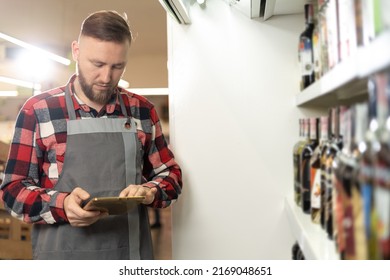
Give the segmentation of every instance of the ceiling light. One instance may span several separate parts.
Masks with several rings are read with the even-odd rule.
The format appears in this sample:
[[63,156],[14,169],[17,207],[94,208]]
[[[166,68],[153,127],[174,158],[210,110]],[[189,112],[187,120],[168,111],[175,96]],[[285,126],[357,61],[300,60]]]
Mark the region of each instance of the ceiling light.
[[57,55],[37,47],[25,42],[5,34],[0,32],[0,38],[1,38],[12,43],[20,46],[36,53],[40,55],[42,55],[50,59],[65,65],[68,66],[72,62],[68,59]]
[[39,91],[41,90],[41,84],[39,83],[35,83],[33,82],[20,80],[2,76],[0,76],[0,82],[1,82],[14,85],[32,89]]
[[17,64],[19,73],[24,73],[28,79],[32,79],[34,81],[41,81],[48,77],[52,71],[52,61],[43,56],[39,54],[35,54],[30,51],[25,51],[20,53],[16,60],[16,64]]
[[18,93],[17,91],[0,91],[0,97],[15,97],[19,94]]

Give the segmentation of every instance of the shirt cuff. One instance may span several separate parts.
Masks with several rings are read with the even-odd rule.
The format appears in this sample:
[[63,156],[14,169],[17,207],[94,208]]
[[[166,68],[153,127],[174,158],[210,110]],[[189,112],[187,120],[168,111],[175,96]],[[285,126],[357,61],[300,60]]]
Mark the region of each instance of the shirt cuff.
[[53,217],[57,223],[62,223],[69,222],[65,212],[64,206],[64,202],[65,198],[69,195],[69,193],[65,193],[59,192],[55,200],[55,205],[51,210]]

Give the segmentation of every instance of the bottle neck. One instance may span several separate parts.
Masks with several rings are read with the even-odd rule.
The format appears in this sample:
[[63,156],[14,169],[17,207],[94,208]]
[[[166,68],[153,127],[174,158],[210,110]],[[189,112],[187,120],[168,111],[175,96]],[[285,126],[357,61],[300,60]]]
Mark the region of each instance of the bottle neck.
[[303,119],[304,134],[304,138],[305,140],[309,139],[309,123],[308,119]]
[[300,139],[303,139],[304,137],[304,126],[303,119],[299,119],[299,133]]
[[348,155],[351,153],[352,143],[352,135],[353,131],[352,122],[352,108],[342,107],[340,109],[340,116],[339,121],[340,125],[340,134],[342,135],[343,143],[343,153]]
[[314,21],[314,14],[313,10],[314,12],[313,5],[311,4],[305,4],[305,22],[307,26],[312,25],[313,25]]
[[313,141],[318,141],[318,119],[316,118],[310,118],[310,140]]
[[339,120],[340,114],[340,108],[338,107],[332,109],[332,136],[331,136],[335,141],[339,141],[340,135],[340,124]]
[[322,118],[321,116],[321,122],[320,120],[321,126],[320,124],[321,128],[321,141],[323,142],[328,140],[328,118],[327,116],[323,116]]
[[388,98],[389,92],[388,94],[386,88],[387,84],[387,78],[385,73],[383,73],[375,75],[376,88],[377,94],[377,116],[379,129],[385,129],[386,125],[386,121],[389,115],[389,102]]
[[378,130],[378,118],[377,105],[378,101],[377,90],[377,85],[374,78],[372,77],[371,77],[368,82],[368,92],[369,96],[368,105],[368,115],[369,119],[368,128],[365,138],[366,138],[366,142],[370,143],[374,142],[378,139],[377,138],[376,134]]
[[353,132],[355,145],[359,146],[360,144],[364,142],[365,134],[368,128],[368,104],[366,103],[363,103],[355,105],[354,112],[354,132]]
[[368,82],[368,92],[369,96],[368,105],[368,111],[369,121],[370,123],[377,120],[377,97],[376,84],[372,77],[370,78]]
[[328,130],[327,137],[328,141],[330,141],[332,138],[332,109],[329,109],[328,114],[328,125],[327,132]]

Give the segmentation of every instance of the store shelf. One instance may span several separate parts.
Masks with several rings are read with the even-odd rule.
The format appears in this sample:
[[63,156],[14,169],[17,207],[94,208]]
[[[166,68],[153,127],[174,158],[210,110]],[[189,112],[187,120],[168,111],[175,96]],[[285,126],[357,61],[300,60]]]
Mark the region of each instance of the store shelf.
[[359,67],[359,77],[366,77],[369,75],[382,70],[386,68],[390,67],[390,30],[388,30],[383,33],[372,42],[368,47],[360,49],[358,55],[359,63],[358,61]]
[[368,46],[359,48],[355,54],[340,63],[327,73],[318,81],[311,85],[296,96],[296,106],[321,106],[328,107],[336,105],[353,103],[367,98],[367,79],[371,74],[386,68],[390,66],[390,30],[383,33],[378,37]]
[[292,198],[285,198],[285,210],[290,223],[290,227],[295,238],[298,242],[306,259],[313,260],[336,260],[340,259],[336,249],[335,242],[329,239],[324,231],[319,224],[312,223],[310,215],[303,213],[302,209],[296,205]]

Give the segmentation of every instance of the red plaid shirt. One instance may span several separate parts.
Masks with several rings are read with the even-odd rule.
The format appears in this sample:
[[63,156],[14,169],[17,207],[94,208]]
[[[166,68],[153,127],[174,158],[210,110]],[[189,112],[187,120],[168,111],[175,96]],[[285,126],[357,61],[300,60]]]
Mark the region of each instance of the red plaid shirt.
[[[65,85],[32,97],[25,103],[18,116],[15,127],[15,131],[5,172],[4,182],[1,186],[2,196],[5,206],[13,216],[30,223],[56,223],[68,221],[63,206],[64,199],[69,193],[61,193],[54,189],[62,170],[66,148],[68,114],[67,113],[65,98]],[[168,147],[162,132],[160,121],[154,107],[147,99],[117,87],[117,93],[122,94],[125,106],[137,123],[137,134],[144,150],[143,175],[148,182],[144,184],[150,187],[159,187],[155,199],[151,206],[156,207],[166,207],[181,194],[182,183],[181,176],[181,170]],[[106,106],[99,114],[80,101],[76,95],[72,94],[73,101],[77,118],[100,117],[124,117],[116,94]],[[74,79],[72,76],[71,83]]]

